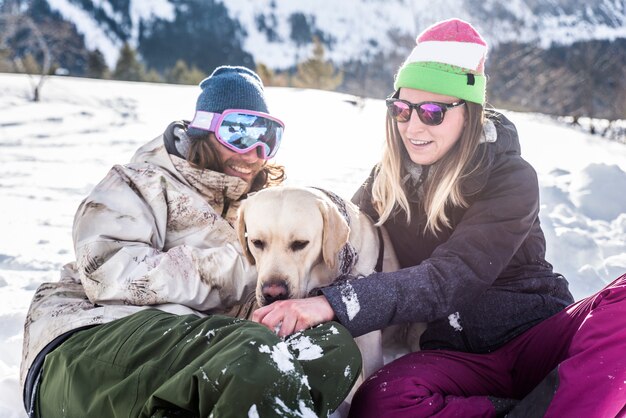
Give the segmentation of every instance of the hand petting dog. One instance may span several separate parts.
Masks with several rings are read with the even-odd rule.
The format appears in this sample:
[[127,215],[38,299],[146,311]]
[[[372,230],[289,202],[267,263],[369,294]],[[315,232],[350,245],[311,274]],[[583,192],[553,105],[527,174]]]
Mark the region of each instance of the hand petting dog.
[[335,315],[330,305],[324,296],[317,296],[304,299],[293,299],[279,300],[258,309],[252,314],[252,320],[259,323],[276,332],[278,336],[285,337],[292,334],[328,321],[333,320]]

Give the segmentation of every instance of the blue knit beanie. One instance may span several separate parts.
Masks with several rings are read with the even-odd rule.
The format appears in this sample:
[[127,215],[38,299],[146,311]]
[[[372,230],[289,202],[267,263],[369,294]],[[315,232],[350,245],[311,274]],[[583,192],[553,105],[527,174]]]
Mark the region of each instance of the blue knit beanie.
[[[214,70],[212,74],[203,80],[200,84],[202,91],[197,99],[196,110],[216,113],[220,113],[228,109],[243,109],[269,113],[265,99],[263,85],[259,76],[253,71],[245,67],[237,66],[220,66]],[[188,136],[206,136],[206,131],[190,127],[187,131]]]

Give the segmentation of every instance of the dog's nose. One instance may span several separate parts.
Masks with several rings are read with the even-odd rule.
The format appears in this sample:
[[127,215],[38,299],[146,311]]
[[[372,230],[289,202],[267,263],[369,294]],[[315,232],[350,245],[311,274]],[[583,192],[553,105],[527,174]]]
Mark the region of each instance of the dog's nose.
[[265,300],[266,305],[273,303],[274,301],[288,299],[288,290],[287,283],[282,280],[277,280],[264,284],[262,287],[262,293]]

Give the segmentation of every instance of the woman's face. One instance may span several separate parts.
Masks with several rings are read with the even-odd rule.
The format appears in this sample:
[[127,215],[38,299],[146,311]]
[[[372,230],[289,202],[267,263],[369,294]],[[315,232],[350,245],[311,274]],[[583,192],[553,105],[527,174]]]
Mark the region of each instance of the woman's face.
[[209,132],[209,140],[212,142],[222,164],[224,174],[231,176],[239,177],[251,185],[254,179],[264,166],[265,160],[259,157],[256,148],[254,148],[243,154],[236,153],[227,148],[218,141],[213,132]]
[[[443,121],[440,125],[430,126],[423,123],[419,118],[415,110],[411,110],[411,116],[409,122],[397,122],[397,126],[404,145],[412,161],[421,165],[430,165],[441,159],[459,139],[465,124],[466,107],[463,105],[446,110]],[[414,103],[432,101],[450,104],[459,101],[459,98],[408,88],[401,88],[399,98]]]

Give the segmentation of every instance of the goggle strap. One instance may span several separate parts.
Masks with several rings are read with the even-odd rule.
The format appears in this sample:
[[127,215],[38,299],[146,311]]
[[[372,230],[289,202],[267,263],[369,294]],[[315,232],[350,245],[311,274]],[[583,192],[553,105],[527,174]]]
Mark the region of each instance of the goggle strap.
[[195,128],[207,131],[214,132],[216,130],[219,118],[221,115],[220,113],[216,113],[198,110],[197,110],[194,117],[189,126]]

